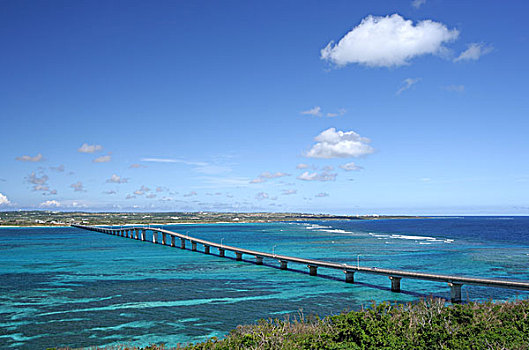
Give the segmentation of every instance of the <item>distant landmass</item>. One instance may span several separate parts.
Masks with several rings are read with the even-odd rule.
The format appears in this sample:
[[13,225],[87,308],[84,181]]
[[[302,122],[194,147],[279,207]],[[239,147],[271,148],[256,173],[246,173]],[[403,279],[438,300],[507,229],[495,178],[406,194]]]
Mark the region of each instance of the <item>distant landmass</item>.
[[48,211],[6,211],[0,213],[0,226],[62,226],[74,224],[107,225],[150,224],[172,224],[209,223],[268,222],[291,221],[320,220],[363,220],[386,219],[419,218],[418,216],[390,216],[368,215],[363,216],[298,213],[270,213],[258,212],[254,213],[218,212],[95,212],[70,212]]

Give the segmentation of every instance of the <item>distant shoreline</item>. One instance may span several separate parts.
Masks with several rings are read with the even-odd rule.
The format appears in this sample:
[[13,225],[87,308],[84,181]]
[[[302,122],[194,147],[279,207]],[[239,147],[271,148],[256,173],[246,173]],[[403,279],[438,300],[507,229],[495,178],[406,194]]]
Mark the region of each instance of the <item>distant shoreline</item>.
[[[137,223],[84,223],[93,226],[121,226],[125,227],[129,226],[164,225],[201,225],[210,224],[214,225],[223,224],[240,224],[263,223],[295,222],[316,221],[333,221],[348,220],[353,221],[391,219],[427,219],[433,217],[421,216],[352,216],[350,217],[339,216],[335,217],[306,217],[290,218],[286,217],[273,219],[273,218],[251,220],[221,221],[209,221],[205,220],[197,221],[169,222]],[[15,225],[11,224],[7,225],[2,225],[0,222],[0,228],[39,228],[71,227],[71,224],[58,224],[54,225],[46,224],[25,224]]]

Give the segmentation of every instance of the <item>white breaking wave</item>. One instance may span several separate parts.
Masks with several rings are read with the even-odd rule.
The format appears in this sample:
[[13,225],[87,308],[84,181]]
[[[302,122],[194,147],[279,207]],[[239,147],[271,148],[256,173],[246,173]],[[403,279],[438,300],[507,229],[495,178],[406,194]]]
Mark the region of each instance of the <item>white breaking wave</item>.
[[381,234],[369,233],[369,235],[378,239],[401,239],[406,240],[423,241],[419,243],[422,244],[430,244],[433,242],[438,242],[451,243],[455,241],[452,239],[439,239],[434,237],[424,236],[401,235],[397,234],[390,234],[392,235],[385,234]]

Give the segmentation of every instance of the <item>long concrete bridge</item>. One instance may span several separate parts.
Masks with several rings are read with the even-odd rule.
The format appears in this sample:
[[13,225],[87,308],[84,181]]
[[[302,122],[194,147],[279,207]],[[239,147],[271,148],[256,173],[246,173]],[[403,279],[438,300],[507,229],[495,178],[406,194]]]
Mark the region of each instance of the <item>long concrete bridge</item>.
[[192,251],[197,251],[197,244],[203,246],[203,253],[211,254],[211,247],[217,248],[219,257],[225,257],[226,251],[235,253],[236,260],[241,262],[243,254],[255,257],[255,264],[263,265],[263,258],[269,258],[278,261],[280,269],[286,270],[289,263],[296,263],[306,265],[311,276],[316,276],[318,268],[325,268],[341,270],[345,273],[345,282],[354,284],[354,273],[363,273],[387,276],[391,282],[391,291],[400,293],[400,283],[402,278],[406,278],[447,283],[450,288],[451,301],[454,303],[461,302],[461,286],[466,285],[473,285],[522,290],[529,290],[529,282],[501,280],[425,273],[382,268],[357,266],[319,260],[280,255],[225,245],[158,228],[141,226],[113,228],[107,228],[94,226],[72,225],[74,227],[142,241],[147,241],[147,230],[152,232],[152,243],[176,247],[176,239],[180,240],[180,249],[186,249],[186,241],[190,242]]

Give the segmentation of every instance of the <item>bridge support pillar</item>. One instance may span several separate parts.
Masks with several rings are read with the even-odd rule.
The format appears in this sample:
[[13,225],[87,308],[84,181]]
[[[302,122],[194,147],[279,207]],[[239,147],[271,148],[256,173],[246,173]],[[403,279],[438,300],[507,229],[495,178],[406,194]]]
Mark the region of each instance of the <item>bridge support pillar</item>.
[[280,269],[283,270],[287,270],[287,266],[288,262],[284,260],[279,260],[280,264]]
[[129,237],[130,239],[134,239],[133,229],[129,229]]
[[219,256],[221,257],[225,257],[225,250],[221,248],[219,248]]
[[345,275],[345,282],[348,283],[354,283],[354,271],[346,271],[348,270],[344,271]]
[[146,235],[145,233],[146,233],[145,229],[140,229],[141,240],[144,241],[146,240],[146,236],[145,238]]
[[166,233],[162,233],[162,245],[166,245]]
[[256,259],[256,264],[258,265],[262,265],[263,263],[263,257],[261,256],[257,256],[255,257]]
[[316,276],[317,274],[317,268],[319,267],[311,265],[307,265],[307,266],[309,269],[309,275],[312,276]]
[[204,245],[204,253],[206,254],[210,254],[210,246],[206,245]]
[[137,231],[140,231],[136,228],[135,230],[134,228],[135,238],[137,240],[138,240],[139,232]]
[[157,241],[157,233],[156,231],[152,231],[153,239],[153,243],[155,243],[156,245]]
[[171,236],[171,247],[175,247],[175,236]]
[[193,241],[191,242],[192,244],[192,251],[197,251],[197,243]]
[[389,276],[389,278],[391,281],[391,291],[394,292],[400,292],[400,285],[401,277]]
[[451,302],[454,303],[459,303],[462,301],[461,294],[461,290],[462,284],[456,283],[448,283],[449,287],[450,285],[450,290]]
[[241,261],[242,259],[242,253],[240,252],[235,252],[236,254],[236,259],[237,261]]
[[120,230],[119,232],[119,236],[122,237],[123,237],[124,233],[123,230]]
[[180,238],[181,240],[181,249],[185,249],[186,247],[186,240],[184,238]]

